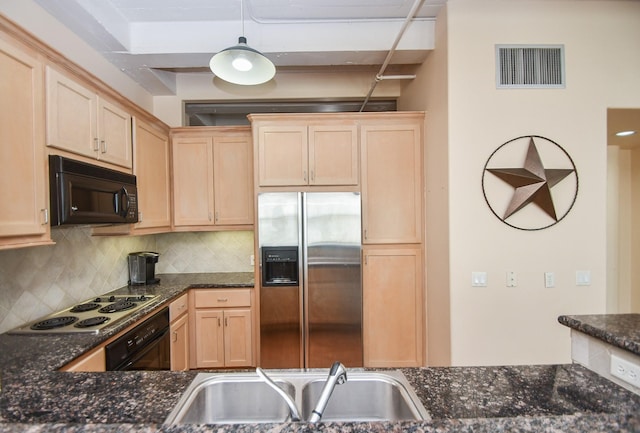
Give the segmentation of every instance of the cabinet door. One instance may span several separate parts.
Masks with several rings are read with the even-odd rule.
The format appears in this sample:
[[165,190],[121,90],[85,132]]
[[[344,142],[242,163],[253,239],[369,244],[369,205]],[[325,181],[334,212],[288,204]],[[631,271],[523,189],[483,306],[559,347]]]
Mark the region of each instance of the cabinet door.
[[214,192],[215,224],[225,225],[254,224],[253,195],[253,168],[251,135],[248,130],[245,136],[215,136],[213,144],[214,178],[213,182]]
[[258,130],[258,169],[260,186],[292,186],[308,184],[308,148],[307,125],[301,126],[261,126]]
[[170,327],[171,340],[170,341],[171,370],[178,371],[185,371],[189,369],[189,353],[188,340],[189,336],[188,327],[188,314],[184,314],[173,322]]
[[309,126],[309,185],[357,185],[359,180],[358,138],[356,125],[319,125]]
[[97,131],[97,118],[96,113],[97,95],[93,92],[51,68],[47,66],[46,71],[47,98],[46,102],[47,118],[47,145],[85,156],[96,158],[99,147]]
[[61,368],[60,371],[77,372],[102,372],[106,371],[106,356],[104,347],[100,347],[82,356]]
[[225,331],[224,330],[225,348],[225,366],[230,367],[250,366],[253,362],[252,349],[252,330],[251,309],[234,309],[224,311]]
[[364,254],[363,281],[363,329],[364,363],[365,367],[414,367],[421,366],[423,361],[423,328],[422,263],[420,249],[365,249]]
[[101,98],[98,98],[98,106],[97,110],[98,120],[98,132],[99,142],[98,159],[128,168],[132,167],[132,128],[131,114]]
[[42,82],[43,68],[36,58],[20,50],[7,42],[0,40],[0,93],[4,102],[0,104],[0,160],[4,162],[0,175],[0,235],[0,248],[9,248],[21,245],[50,243],[49,226],[46,216],[48,205],[47,183],[45,179],[46,165],[43,142],[44,138],[44,88]]
[[213,171],[212,138],[208,137],[181,137],[173,139],[172,148],[173,176],[174,226],[207,225],[213,224],[213,195],[214,191],[213,182]]
[[135,119],[135,134],[134,146],[135,150],[134,173],[137,177],[139,221],[135,226],[136,229],[170,228],[171,222],[170,187],[170,156],[169,139],[167,134],[138,119]]
[[223,310],[200,309],[195,311],[195,337],[196,368],[208,368],[223,367],[225,363],[224,334],[223,320],[224,320]]
[[422,164],[421,125],[417,122],[404,125],[361,125],[362,204],[363,208],[363,243],[369,244],[384,243],[420,243],[422,236],[421,222],[422,206],[422,177],[421,170]]

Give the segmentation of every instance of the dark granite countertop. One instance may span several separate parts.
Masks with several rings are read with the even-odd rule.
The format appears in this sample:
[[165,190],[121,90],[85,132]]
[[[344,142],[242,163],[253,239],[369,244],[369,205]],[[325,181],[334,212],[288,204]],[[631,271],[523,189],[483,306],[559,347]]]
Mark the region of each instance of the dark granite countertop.
[[[426,368],[401,368],[433,419],[422,422],[332,423],[312,425],[304,423],[172,427],[161,425],[198,372],[137,371],[93,373],[58,372],[58,368],[125,327],[129,323],[120,323],[97,335],[76,334],[54,335],[0,335],[0,433],[31,432],[200,432],[208,431],[241,433],[252,431],[275,432],[382,432],[386,431],[437,432],[609,432],[640,432],[640,397],[577,365]],[[161,284],[144,288],[160,296],[156,308],[178,296],[195,283],[204,288],[217,283],[221,287],[251,287],[253,276],[239,274],[235,276],[180,275],[161,275]],[[141,287],[126,287],[118,291],[140,294]]]
[[605,314],[601,315],[585,315],[561,316],[557,319],[561,324],[601,340],[612,345],[629,351],[640,356],[640,314]]

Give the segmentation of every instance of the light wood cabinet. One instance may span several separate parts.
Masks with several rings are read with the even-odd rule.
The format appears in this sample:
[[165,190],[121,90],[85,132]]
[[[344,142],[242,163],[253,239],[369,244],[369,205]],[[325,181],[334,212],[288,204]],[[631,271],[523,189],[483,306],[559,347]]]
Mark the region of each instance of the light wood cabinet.
[[191,354],[191,368],[245,367],[253,365],[253,326],[250,289],[191,289],[192,296],[193,326]]
[[402,121],[402,116],[396,116],[387,123],[361,125],[361,159],[362,175],[361,182],[362,194],[363,244],[385,244],[422,243],[422,178],[422,116],[412,120]]
[[106,358],[104,346],[101,346],[87,353],[61,368],[60,371],[75,372],[102,372],[106,371]]
[[46,100],[47,128],[46,142],[48,146],[130,169],[132,168],[132,117],[128,112],[67,76],[48,66],[46,66],[46,77],[47,96]]
[[364,248],[363,283],[363,329],[364,367],[416,367],[423,365],[423,323],[422,256],[420,248]]
[[171,370],[180,371],[184,371],[189,369],[189,331],[188,294],[186,293],[171,303],[169,307],[170,327],[170,356]]
[[251,115],[257,154],[257,169],[259,186],[305,186],[358,185],[359,177],[358,144],[358,129],[355,121],[318,121],[293,119],[290,115],[275,119],[269,116]]
[[173,177],[174,227],[187,229],[194,226],[241,226],[252,225],[254,221],[252,148],[250,129],[242,127],[221,129],[209,128],[191,128],[172,134],[172,163]]
[[0,250],[25,246],[51,244],[48,211],[49,207],[46,175],[48,171],[44,147],[45,122],[44,103],[43,66],[36,53],[32,53],[22,46],[14,45],[10,39],[0,35],[0,93],[4,102],[0,104],[0,158],[4,163],[0,175],[0,225]]
[[168,130],[161,130],[142,120],[135,118],[134,123],[134,150],[135,156],[133,169],[137,179],[139,222],[134,225],[136,232],[151,233],[169,231],[171,224],[171,211],[170,152]]

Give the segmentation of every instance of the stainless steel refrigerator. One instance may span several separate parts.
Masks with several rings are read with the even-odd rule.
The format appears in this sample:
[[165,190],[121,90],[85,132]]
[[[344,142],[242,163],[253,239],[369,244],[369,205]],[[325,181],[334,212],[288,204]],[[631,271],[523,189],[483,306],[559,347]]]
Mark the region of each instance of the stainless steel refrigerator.
[[265,368],[329,368],[334,361],[340,361],[348,367],[363,366],[362,333],[361,231],[361,202],[359,193],[343,192],[281,192],[258,194],[258,241],[260,248],[260,336],[261,366]]

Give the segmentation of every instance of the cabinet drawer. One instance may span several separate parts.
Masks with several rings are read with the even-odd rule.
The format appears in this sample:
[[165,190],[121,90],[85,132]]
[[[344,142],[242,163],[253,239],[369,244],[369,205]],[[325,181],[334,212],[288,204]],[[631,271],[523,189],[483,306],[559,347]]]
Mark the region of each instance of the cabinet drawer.
[[169,310],[170,322],[172,322],[183,314],[187,312],[188,308],[188,299],[187,292],[177,299],[170,304]]
[[209,289],[194,289],[195,305],[196,308],[218,307],[232,307],[251,306],[251,298],[250,289],[231,289],[227,290]]

